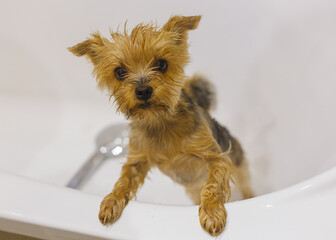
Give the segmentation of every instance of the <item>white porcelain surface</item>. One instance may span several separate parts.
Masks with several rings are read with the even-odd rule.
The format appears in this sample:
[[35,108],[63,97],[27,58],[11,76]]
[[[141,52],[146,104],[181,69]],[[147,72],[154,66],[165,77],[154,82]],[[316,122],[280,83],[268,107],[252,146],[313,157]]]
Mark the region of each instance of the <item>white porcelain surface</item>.
[[[100,201],[100,197],[77,191],[54,186],[6,173],[1,171],[0,178],[0,188],[8,194],[0,197],[0,226],[2,230],[20,233],[47,239],[71,240],[100,239],[195,239],[213,239],[200,228],[198,218],[198,206],[180,206],[148,204],[131,201],[119,221],[107,228],[101,225],[97,220],[97,212]],[[335,238],[333,213],[335,209],[334,204],[336,200],[336,167],[319,176],[281,191],[247,200],[227,204],[228,218],[226,229],[217,239],[256,239],[260,240],[279,239],[320,239],[331,240]]]
[[[242,141],[251,164],[253,187],[258,195],[270,193],[247,201],[239,201],[228,204],[229,218],[227,227],[220,239],[289,239],[336,239],[332,229],[335,194],[336,164],[336,66],[336,1],[293,0],[273,1],[266,0],[236,1],[93,1],[17,1],[1,1],[0,18],[0,181],[1,188],[0,207],[0,229],[51,239],[89,239],[93,236],[106,238],[139,239],[209,239],[199,226],[196,206],[175,206],[191,205],[182,188],[154,170],[139,194],[138,201],[132,201],[116,224],[108,228],[102,227],[97,218],[99,203],[103,195],[112,189],[123,159],[107,162],[80,193],[63,187],[95,149],[95,135],[108,124],[124,122],[122,115],[117,115],[106,94],[98,91],[88,62],[69,53],[66,48],[84,39],[98,28],[106,37],[110,27],[115,29],[127,19],[130,28],[139,22],[153,20],[162,25],[172,14],[202,14],[203,18],[198,30],[190,33],[191,64],[187,68],[188,75],[197,72],[209,77],[217,87],[218,103],[214,116]],[[152,205],[147,203],[163,203],[171,205]]]

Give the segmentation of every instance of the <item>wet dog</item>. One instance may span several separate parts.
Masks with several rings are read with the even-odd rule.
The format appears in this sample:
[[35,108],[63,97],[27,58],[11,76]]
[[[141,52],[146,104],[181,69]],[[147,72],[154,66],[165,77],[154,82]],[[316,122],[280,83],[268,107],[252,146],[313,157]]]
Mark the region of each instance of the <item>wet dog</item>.
[[97,33],[86,40],[70,48],[71,52],[77,56],[87,56],[92,62],[99,87],[107,90],[115,100],[118,110],[131,120],[129,150],[127,161],[123,166],[120,178],[115,184],[113,191],[104,198],[100,206],[99,219],[104,225],[118,220],[128,201],[134,198],[139,187],[143,183],[148,172],[152,167],[156,167],[176,182],[184,186],[188,194],[195,204],[199,204],[199,218],[201,226],[212,236],[220,235],[225,225],[227,213],[223,204],[229,201],[231,195],[230,182],[233,178],[246,199],[253,196],[250,186],[250,176],[242,148],[238,141],[230,134],[228,130],[211,117],[209,113],[215,99],[212,85],[202,77],[196,76],[189,78],[184,74],[184,68],[189,60],[187,39],[189,30],[197,29],[201,16],[172,16],[164,26],[159,27],[154,24],[139,24],[130,32],[111,32],[111,41]]

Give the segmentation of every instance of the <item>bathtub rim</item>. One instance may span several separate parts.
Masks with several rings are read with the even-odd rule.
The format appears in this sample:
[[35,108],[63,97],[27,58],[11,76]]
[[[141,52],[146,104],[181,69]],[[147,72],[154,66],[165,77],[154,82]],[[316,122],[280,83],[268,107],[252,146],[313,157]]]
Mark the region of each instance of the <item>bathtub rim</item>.
[[[150,216],[167,216],[167,210],[171,216],[176,214],[180,215],[176,224],[183,219],[198,219],[198,206],[184,206],[168,205],[131,201],[129,205],[124,212],[123,217],[109,228],[102,226],[99,222],[97,217],[99,205],[103,196],[99,196],[82,192],[81,191],[53,185],[24,177],[11,173],[0,171],[0,185],[6,194],[0,200],[0,230],[22,234],[34,237],[55,239],[108,239],[112,238],[121,239],[127,238],[127,232],[128,226],[123,227],[126,219],[130,220],[130,217],[137,215],[138,209],[144,210],[148,212],[146,223],[151,220]],[[300,205],[301,202],[311,198],[320,201],[316,192],[322,191],[331,198],[328,202],[334,201],[336,198],[335,184],[336,180],[336,166],[326,171],[313,177],[283,189],[250,199],[227,203],[226,206],[229,215],[227,229],[231,228],[233,223],[230,223],[230,210],[236,208],[253,210],[258,209],[272,209],[274,205],[279,209],[288,204]],[[48,213],[44,212],[42,208],[46,208],[52,204],[59,204],[61,209],[67,209],[66,213],[67,221],[64,217],[64,211],[52,210],[49,214],[54,217],[48,219]],[[197,234],[203,234],[202,229],[193,221],[191,228],[195,230]],[[53,196],[57,196],[63,194],[61,203],[58,199],[53,199],[49,202],[42,202],[48,197]],[[81,211],[80,204],[87,211]],[[191,215],[185,218],[185,214]],[[24,194],[30,192],[29,196]],[[73,212],[68,212],[71,208]],[[81,217],[76,215],[80,213]],[[146,214],[142,217],[146,218]],[[59,238],[57,236],[63,236]]]

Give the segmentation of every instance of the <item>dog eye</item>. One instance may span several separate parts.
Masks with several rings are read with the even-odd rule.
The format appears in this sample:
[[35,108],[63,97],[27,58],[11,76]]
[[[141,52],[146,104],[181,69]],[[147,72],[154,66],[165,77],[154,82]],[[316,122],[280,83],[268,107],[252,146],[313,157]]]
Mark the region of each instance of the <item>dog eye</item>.
[[161,59],[157,61],[155,65],[157,71],[161,71],[159,72],[164,73],[167,71],[168,65],[167,61],[163,59]]
[[117,67],[114,71],[115,75],[117,79],[117,80],[121,81],[124,80],[126,73],[126,71],[121,67]]

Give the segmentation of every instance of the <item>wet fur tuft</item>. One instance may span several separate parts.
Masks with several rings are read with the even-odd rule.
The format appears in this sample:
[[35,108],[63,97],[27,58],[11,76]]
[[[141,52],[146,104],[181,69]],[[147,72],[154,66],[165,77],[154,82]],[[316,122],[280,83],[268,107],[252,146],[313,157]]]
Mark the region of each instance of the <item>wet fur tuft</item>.
[[185,87],[192,98],[197,104],[207,112],[208,112],[215,107],[216,103],[216,96],[215,91],[213,86],[208,80],[201,76],[197,75],[196,74],[193,78],[185,83]]

